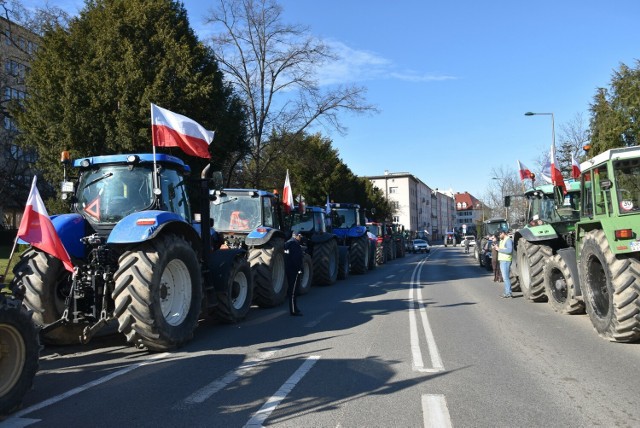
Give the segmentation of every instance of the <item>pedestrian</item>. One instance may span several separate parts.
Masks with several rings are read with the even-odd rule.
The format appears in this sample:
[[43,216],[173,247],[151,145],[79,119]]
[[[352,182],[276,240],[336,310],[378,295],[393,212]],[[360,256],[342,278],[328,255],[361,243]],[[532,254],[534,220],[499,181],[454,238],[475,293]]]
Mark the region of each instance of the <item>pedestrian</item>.
[[499,236],[500,240],[497,246],[498,256],[498,260],[504,283],[504,293],[500,296],[503,298],[511,298],[512,296],[509,274],[510,268],[512,262],[513,244],[512,240],[504,230],[499,230]]
[[302,274],[303,266],[303,251],[300,242],[303,236],[298,232],[294,232],[291,238],[286,242],[284,247],[285,269],[287,280],[287,293],[289,304],[290,315],[295,316],[302,316],[303,314],[298,308],[296,300],[296,292],[297,286]]
[[466,237],[465,237],[464,242],[465,253],[469,254],[470,240]]
[[491,254],[492,266],[494,274],[493,282],[503,282],[498,261],[498,252],[497,243],[498,245],[500,239],[499,237],[499,233],[494,233],[496,234],[492,237],[492,241],[496,246],[492,245],[491,250]]

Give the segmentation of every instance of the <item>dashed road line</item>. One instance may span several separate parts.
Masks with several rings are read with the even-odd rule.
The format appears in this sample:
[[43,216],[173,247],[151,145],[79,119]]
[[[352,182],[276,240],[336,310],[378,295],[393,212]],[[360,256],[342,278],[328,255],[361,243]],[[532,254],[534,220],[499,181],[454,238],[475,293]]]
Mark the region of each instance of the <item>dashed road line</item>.
[[445,397],[444,395],[424,394],[422,397],[422,406],[424,422],[424,428],[451,428],[452,425]]
[[320,323],[323,319],[331,315],[333,313],[330,311],[321,315],[314,320],[304,325],[305,328],[310,328],[314,327]]
[[320,356],[310,356],[280,388],[273,396],[269,398],[259,411],[246,423],[245,427],[249,428],[262,427],[264,422],[277,407],[287,396],[293,389],[296,385],[306,374],[320,358]]

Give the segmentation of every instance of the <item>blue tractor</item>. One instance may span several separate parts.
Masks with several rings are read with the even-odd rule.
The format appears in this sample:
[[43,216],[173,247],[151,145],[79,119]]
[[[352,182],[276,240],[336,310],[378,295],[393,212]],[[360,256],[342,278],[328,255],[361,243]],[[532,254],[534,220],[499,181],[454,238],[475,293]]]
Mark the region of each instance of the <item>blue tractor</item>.
[[[241,248],[232,253],[215,251],[220,244],[216,233],[210,226],[209,210],[210,188],[221,182],[221,177],[210,173],[207,166],[199,179],[189,179],[190,167],[178,158],[163,154],[142,154],[95,156],[70,161],[67,153],[63,158],[65,177],[62,187],[62,197],[71,204],[71,213],[51,217],[52,222],[74,265],[73,273],[67,271],[59,260],[33,247],[27,248],[14,268],[14,287],[24,291],[24,303],[33,313],[34,322],[42,326],[43,337],[48,343],[64,344],[86,342],[104,326],[114,320],[130,344],[157,352],[178,347],[191,339],[202,311],[211,311],[230,321],[238,319],[237,308],[242,306],[251,288],[251,274]],[[192,212],[188,191],[189,183],[195,183],[204,207],[199,213]],[[66,169],[70,164],[77,169],[78,179],[68,182]]]
[[[224,249],[240,249],[245,251],[253,276],[255,288],[252,292],[253,302],[262,307],[271,307],[279,305],[285,301],[287,291],[284,258],[284,245],[287,235],[283,230],[283,220],[281,204],[276,194],[256,189],[219,189],[211,192],[214,197],[210,207],[210,214]],[[306,282],[301,288],[309,287]]]
[[311,257],[311,261],[313,268],[313,283],[317,285],[331,285],[338,279],[347,279],[349,272],[349,247],[339,244],[339,238],[334,234],[327,230],[324,208],[309,206],[304,208],[302,212],[296,211],[291,214],[291,230],[295,233],[302,233],[304,245],[307,254]]
[[349,248],[350,272],[356,274],[363,274],[375,266],[375,255],[376,247],[374,241],[368,237],[363,214],[358,204],[350,203],[330,203],[331,211],[330,218],[331,232],[337,236],[341,245]]

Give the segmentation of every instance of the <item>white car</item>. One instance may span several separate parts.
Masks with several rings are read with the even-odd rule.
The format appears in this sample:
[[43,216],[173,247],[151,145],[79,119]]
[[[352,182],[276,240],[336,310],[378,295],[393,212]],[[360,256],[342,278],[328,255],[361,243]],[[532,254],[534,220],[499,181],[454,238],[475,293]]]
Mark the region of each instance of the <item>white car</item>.
[[[472,235],[468,235],[463,238],[469,241],[469,246],[475,246],[476,244],[475,237]],[[464,241],[463,239],[463,243],[464,245]]]
[[415,253],[419,252],[428,253],[430,252],[430,248],[428,242],[422,239],[414,239],[412,243],[412,252]]

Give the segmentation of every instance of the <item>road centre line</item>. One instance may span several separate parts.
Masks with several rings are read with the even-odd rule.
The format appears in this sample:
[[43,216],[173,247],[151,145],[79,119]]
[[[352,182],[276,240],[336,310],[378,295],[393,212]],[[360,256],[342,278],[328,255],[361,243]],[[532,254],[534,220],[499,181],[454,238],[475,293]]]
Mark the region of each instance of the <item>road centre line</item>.
[[452,425],[445,397],[444,395],[428,394],[422,394],[422,408],[425,428],[451,428]]
[[245,427],[249,428],[262,427],[264,422],[293,389],[296,385],[306,374],[321,357],[319,356],[309,356],[303,364],[298,368],[294,374],[290,376],[275,394],[271,397],[266,402],[247,423]]
[[273,349],[268,351],[260,353],[254,358],[250,359],[234,370],[229,372],[220,378],[219,378],[190,395],[174,408],[181,408],[192,405],[202,403],[213,395],[221,390],[240,377],[245,375],[254,368],[273,356],[279,349]]
[[[422,259],[414,269],[411,279],[409,291],[409,300],[411,303],[411,307],[409,311],[409,320],[411,349],[413,361],[412,368],[414,371],[425,372],[439,372],[444,370],[443,364],[429,323],[425,306],[422,302],[422,294],[420,286],[420,275],[426,259]],[[420,340],[418,332],[416,314],[419,311],[423,328],[425,332],[425,337],[431,360],[431,368],[425,368],[420,347]],[[415,299],[414,296],[414,288],[415,290]]]
[[391,275],[389,275],[384,278],[386,279],[391,279],[395,277],[395,274]]
[[373,284],[370,284],[369,287],[376,287],[380,285],[381,284],[383,283],[380,281],[377,282]]
[[[109,381],[115,378],[123,375],[143,366],[160,362],[171,354],[167,352],[160,354],[154,355],[145,361],[135,364],[126,367],[101,378],[97,379],[86,384],[72,389],[62,394],[53,397],[17,412],[10,418],[4,421],[8,423],[13,420],[51,405],[91,388]],[[25,425],[9,425],[12,426],[27,426]]]

